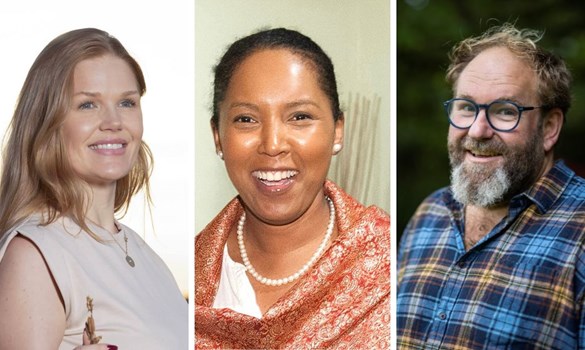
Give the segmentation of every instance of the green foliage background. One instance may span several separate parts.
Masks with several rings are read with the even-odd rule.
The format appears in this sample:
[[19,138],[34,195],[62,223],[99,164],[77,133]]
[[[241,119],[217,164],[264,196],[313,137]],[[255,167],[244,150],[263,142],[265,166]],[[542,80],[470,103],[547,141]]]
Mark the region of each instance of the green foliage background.
[[540,44],[566,59],[573,76],[573,104],[567,116],[567,121],[555,150],[556,157],[564,159],[580,176],[585,176],[585,148],[583,140],[585,136],[585,50],[585,2],[576,1],[535,0],[528,1],[463,1],[397,0],[397,190],[397,230],[399,238],[410,217],[423,199],[433,191],[449,184],[449,168],[446,144],[448,122],[441,103],[453,96],[443,77],[448,64],[447,54],[453,45],[466,37],[478,35],[491,26],[509,22],[515,23],[518,28],[528,28],[546,31]]

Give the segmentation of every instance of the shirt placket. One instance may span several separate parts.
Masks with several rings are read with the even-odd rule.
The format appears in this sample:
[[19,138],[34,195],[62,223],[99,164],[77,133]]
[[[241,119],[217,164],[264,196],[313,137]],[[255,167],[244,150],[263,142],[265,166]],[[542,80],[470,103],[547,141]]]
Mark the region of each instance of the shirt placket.
[[465,266],[466,257],[466,253],[461,242],[459,241],[462,236],[459,229],[456,220],[452,220],[449,230],[450,230],[449,236],[451,241],[450,244],[452,248],[456,249],[456,253],[443,282],[443,286],[439,295],[437,295],[437,302],[429,329],[425,349],[442,349],[443,340],[446,334],[448,323],[452,313],[459,290],[462,284],[462,279],[460,275],[461,266]]
[[[457,247],[457,253],[446,275],[440,295],[438,297],[438,301],[428,335],[426,349],[443,349],[444,340],[447,335],[449,322],[464,323],[466,310],[457,311],[460,300],[459,296],[461,292],[465,288],[466,278],[474,258],[481,252],[481,247],[484,246],[483,242],[486,242],[501,234],[510,222],[510,218],[506,217],[489,232],[479,245],[474,247],[466,252],[464,246],[463,235],[462,230],[464,225],[456,220],[452,220],[450,229],[452,244]],[[510,216],[513,220],[521,211],[523,207],[512,205],[510,212]]]

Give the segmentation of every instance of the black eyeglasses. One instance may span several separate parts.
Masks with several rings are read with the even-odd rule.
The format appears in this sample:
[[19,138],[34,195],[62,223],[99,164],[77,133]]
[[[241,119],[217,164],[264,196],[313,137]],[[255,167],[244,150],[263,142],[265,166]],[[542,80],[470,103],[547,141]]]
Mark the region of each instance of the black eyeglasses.
[[502,132],[509,132],[515,129],[518,125],[523,111],[528,111],[540,108],[546,108],[546,106],[529,107],[527,106],[520,106],[513,102],[502,100],[497,100],[487,104],[478,104],[470,99],[462,98],[455,98],[444,102],[445,110],[449,119],[450,124],[459,129],[466,129],[470,128],[476,119],[479,113],[482,108],[486,110],[486,118],[489,124],[494,130]]

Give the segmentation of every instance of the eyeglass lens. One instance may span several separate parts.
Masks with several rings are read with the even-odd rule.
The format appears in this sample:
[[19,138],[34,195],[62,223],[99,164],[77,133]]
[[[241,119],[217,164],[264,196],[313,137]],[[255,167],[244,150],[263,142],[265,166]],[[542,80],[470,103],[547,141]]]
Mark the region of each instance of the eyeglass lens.
[[[512,130],[516,125],[520,115],[520,111],[516,105],[512,103],[503,101],[496,101],[488,105],[487,112],[487,117],[493,127],[500,130]],[[462,99],[452,100],[447,107],[448,113],[450,120],[456,127],[463,128],[469,128],[475,120],[477,115],[479,114],[480,106],[471,101]]]

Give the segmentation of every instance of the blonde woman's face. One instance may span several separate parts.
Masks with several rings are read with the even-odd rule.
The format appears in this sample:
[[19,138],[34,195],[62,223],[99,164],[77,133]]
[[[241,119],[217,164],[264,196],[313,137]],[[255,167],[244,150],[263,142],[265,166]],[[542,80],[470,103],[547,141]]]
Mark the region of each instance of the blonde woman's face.
[[127,175],[135,162],[140,148],[143,129],[139,87],[133,71],[125,61],[111,54],[85,60],[78,63],[74,70],[72,99],[62,129],[62,135],[70,162],[75,172],[92,186],[101,186],[114,185],[117,180]]

